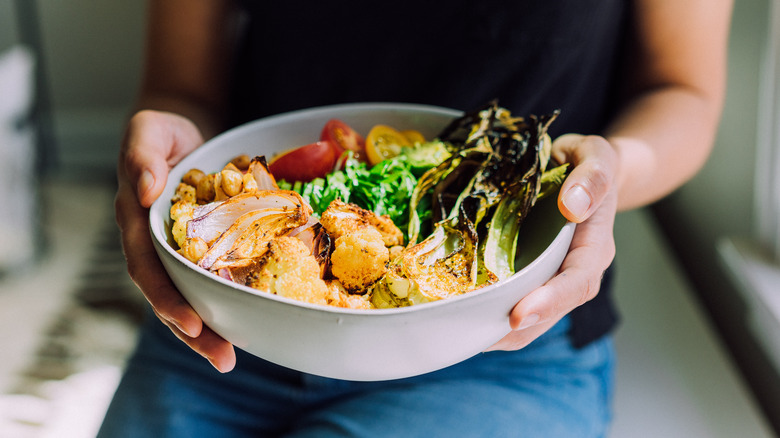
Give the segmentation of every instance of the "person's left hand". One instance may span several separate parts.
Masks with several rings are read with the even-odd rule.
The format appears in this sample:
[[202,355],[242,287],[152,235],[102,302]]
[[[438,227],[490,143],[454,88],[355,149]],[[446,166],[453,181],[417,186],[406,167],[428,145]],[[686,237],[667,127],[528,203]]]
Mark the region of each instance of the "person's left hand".
[[527,345],[546,331],[572,310],[595,297],[599,290],[602,276],[613,260],[615,253],[613,226],[617,208],[617,187],[618,157],[611,145],[603,137],[569,134],[559,137],[553,144],[553,157],[560,163],[568,162],[574,167],[561,189],[558,201],[560,211],[569,220],[578,223],[568,252],[557,275],[541,287],[531,292],[514,307],[510,315],[510,326],[512,331],[487,350],[517,350]]

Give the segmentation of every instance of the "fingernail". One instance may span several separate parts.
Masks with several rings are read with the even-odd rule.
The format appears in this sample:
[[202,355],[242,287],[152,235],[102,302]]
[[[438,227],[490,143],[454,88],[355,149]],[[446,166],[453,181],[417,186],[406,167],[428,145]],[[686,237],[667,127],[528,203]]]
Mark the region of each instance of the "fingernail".
[[582,219],[588,210],[591,204],[591,198],[582,186],[576,185],[570,189],[562,196],[561,201],[566,208],[575,216]]
[[537,324],[540,319],[540,314],[532,313],[527,316],[522,320],[520,324],[515,330],[517,331],[525,329]]
[[144,170],[139,179],[137,185],[138,194],[141,196],[145,194],[154,185],[155,181],[154,177],[149,170]]

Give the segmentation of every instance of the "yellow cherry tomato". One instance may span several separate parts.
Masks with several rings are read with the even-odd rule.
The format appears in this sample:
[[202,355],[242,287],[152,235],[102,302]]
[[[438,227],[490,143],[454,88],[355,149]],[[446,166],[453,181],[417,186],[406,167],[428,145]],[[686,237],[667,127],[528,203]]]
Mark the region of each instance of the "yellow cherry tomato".
[[422,133],[416,130],[405,130],[400,132],[411,144],[424,143],[425,139]]
[[403,147],[408,147],[412,145],[407,138],[399,131],[387,125],[376,125],[370,131],[366,139],[366,154],[370,164],[374,165],[384,160],[398,155]]

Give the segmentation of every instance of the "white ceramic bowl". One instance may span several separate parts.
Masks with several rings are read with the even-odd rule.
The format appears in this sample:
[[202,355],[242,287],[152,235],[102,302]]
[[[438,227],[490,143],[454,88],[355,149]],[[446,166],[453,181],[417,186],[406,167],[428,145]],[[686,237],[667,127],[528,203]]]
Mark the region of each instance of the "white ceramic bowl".
[[164,192],[150,210],[150,225],[156,249],[168,273],[180,291],[209,327],[239,348],[274,363],[308,373],[334,378],[362,381],[385,380],[419,375],[449,366],[474,356],[493,344],[509,332],[508,314],[519,300],[552,277],[559,268],[570,244],[574,229],[558,212],[554,201],[538,203],[522,228],[519,262],[524,268],[505,281],[452,299],[398,309],[356,310],[314,305],[276,296],[233,283],[202,270],[175,252],[170,243],[169,201],[184,172],[194,167],[209,172],[218,170],[233,157],[240,154],[272,156],[278,152],[316,141],[325,122],[337,117],[365,135],[373,124],[387,124],[400,129],[418,129],[430,139],[461,112],[435,107],[404,104],[348,104],[292,112],[262,119],[233,129],[209,141],[184,159],[171,171]]

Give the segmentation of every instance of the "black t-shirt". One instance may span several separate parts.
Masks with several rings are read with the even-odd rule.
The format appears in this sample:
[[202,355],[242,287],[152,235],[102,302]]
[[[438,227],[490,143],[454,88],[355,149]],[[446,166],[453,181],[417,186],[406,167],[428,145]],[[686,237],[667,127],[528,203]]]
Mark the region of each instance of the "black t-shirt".
[[[494,98],[516,115],[543,114],[560,108],[561,114],[551,127],[553,137],[563,133],[600,134],[615,109],[622,50],[630,6],[628,0],[465,0],[438,2],[399,0],[384,3],[349,1],[326,2],[306,1],[295,2],[246,0],[241,3],[246,13],[232,86],[231,120],[234,125],[286,111],[331,104],[358,102],[402,102],[438,105],[467,111],[480,107]],[[583,346],[612,329],[616,321],[606,280],[597,298],[573,311],[571,339],[575,346]]]

